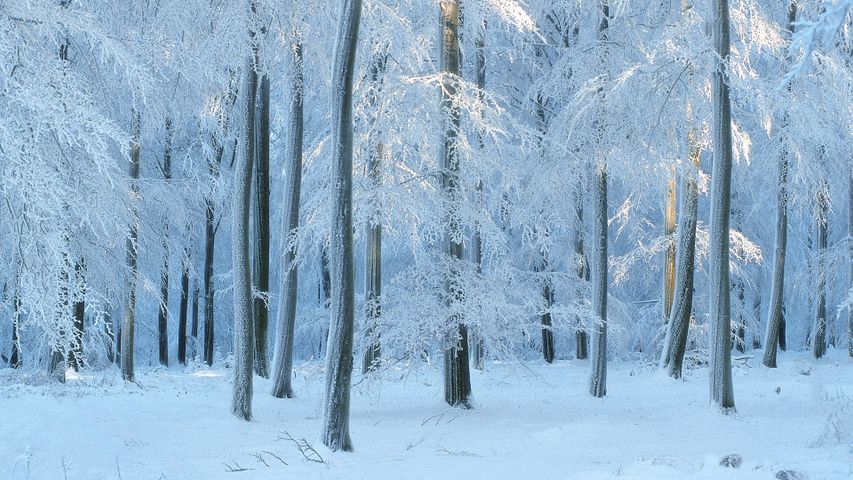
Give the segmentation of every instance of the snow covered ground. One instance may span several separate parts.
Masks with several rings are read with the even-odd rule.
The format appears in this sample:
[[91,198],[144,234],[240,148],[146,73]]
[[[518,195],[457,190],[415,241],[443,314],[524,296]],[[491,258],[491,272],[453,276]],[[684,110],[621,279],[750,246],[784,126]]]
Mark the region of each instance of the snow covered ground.
[[[323,375],[314,364],[300,367],[296,384],[298,399],[282,400],[269,396],[269,382],[256,378],[253,422],[246,423],[230,415],[230,371],[223,369],[139,369],[138,384],[125,385],[116,372],[71,378],[66,386],[43,386],[10,370],[0,370],[0,479],[278,479],[287,478],[336,479],[599,479],[606,478],[773,479],[780,470],[795,470],[808,479],[853,479],[853,362],[840,350],[833,350],[821,361],[812,360],[807,353],[781,353],[779,369],[771,371],[760,366],[760,351],[746,363],[736,362],[734,382],[738,414],[725,417],[708,407],[707,369],[687,370],[685,381],[674,381],[639,363],[610,362],[607,399],[597,399],[587,395],[587,362],[565,361],[554,364],[490,364],[486,373],[473,371],[474,410],[448,409],[443,402],[439,368],[358,383],[353,394],[351,429],[356,452],[331,454],[318,443]],[[299,440],[306,437],[326,463],[308,461],[284,432]],[[737,470],[719,466],[721,457],[738,453],[744,461]]]

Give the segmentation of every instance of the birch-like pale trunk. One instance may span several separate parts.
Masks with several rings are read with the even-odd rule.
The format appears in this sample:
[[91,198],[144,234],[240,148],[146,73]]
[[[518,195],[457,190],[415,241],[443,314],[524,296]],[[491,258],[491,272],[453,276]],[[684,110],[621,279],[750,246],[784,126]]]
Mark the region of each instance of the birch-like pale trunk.
[[[595,397],[604,397],[606,393],[607,361],[607,314],[608,250],[607,246],[608,236],[607,163],[604,153],[604,100],[602,92],[597,121],[597,131],[595,169],[593,176],[595,183],[593,187],[593,209],[594,210],[592,248],[592,308],[595,318],[591,327],[589,392]],[[601,0],[601,17],[598,29],[598,40],[602,47],[602,67],[606,72],[608,31],[610,14],[609,7],[609,0]]]
[[[257,141],[255,152],[255,214],[254,231],[253,282],[256,289],[263,294],[268,295],[269,289],[270,225],[270,210],[269,206],[270,190],[269,174],[270,166],[270,80],[266,72],[261,78],[258,91],[258,108],[256,122],[257,133],[252,139]],[[255,354],[254,371],[261,377],[268,378],[270,368],[267,347],[269,312],[268,300],[264,298],[255,298],[253,304],[255,324]],[[257,54],[254,62],[258,63]]]
[[[453,98],[457,91],[460,57],[458,30],[459,22],[460,4],[459,0],[440,0],[440,66],[442,74],[441,97],[441,105],[445,118],[445,129],[440,155],[442,170],[442,188],[447,204],[447,225],[448,229],[445,240],[445,251],[450,261],[450,270],[445,282],[445,291],[450,311],[454,311],[454,305],[461,300],[461,286],[459,282],[458,264],[463,258],[463,251],[461,221],[458,214],[459,195],[459,168],[457,138],[460,125],[460,116]],[[468,357],[468,335],[464,320],[456,314],[451,314],[448,320],[449,329],[446,349],[444,355],[444,382],[445,400],[449,405],[470,408],[469,398],[471,393],[470,375]]]
[[127,266],[130,273],[130,279],[128,287],[128,298],[122,323],[120,365],[122,376],[125,381],[134,381],[134,352],[136,291],[138,280],[138,255],[139,213],[138,209],[139,189],[138,181],[140,172],[140,139],[141,117],[139,112],[135,110],[132,113],[132,127],[131,152],[129,169],[131,190],[130,195],[131,214],[130,231],[126,244],[127,258]]
[[817,244],[818,251],[817,258],[817,283],[815,301],[815,315],[812,331],[813,335],[812,344],[813,353],[815,358],[822,358],[826,352],[826,331],[827,327],[826,312],[826,258],[828,225],[827,220],[829,204],[828,184],[825,178],[821,180],[816,202]]
[[[777,348],[781,347],[784,351],[783,315],[784,295],[784,281],[787,239],[787,195],[788,155],[785,132],[789,118],[785,111],[781,124],[782,139],[783,149],[779,158],[777,182],[777,207],[772,279],[770,299],[764,344],[764,352],[762,362],[767,368],[777,368]],[[792,0],[788,8],[788,22],[787,26],[789,35],[793,34],[797,11],[797,3]]]
[[710,300],[710,401],[725,412],[735,410],[731,368],[731,325],[730,312],[729,235],[732,151],[731,108],[725,62],[729,60],[730,52],[729,9],[728,0],[712,0],[712,16],[711,29],[715,55],[712,71],[712,101],[713,107],[712,144],[714,149],[711,194],[710,246],[709,254]]
[[302,44],[298,41],[292,45],[292,62],[290,102],[290,117],[286,140],[287,150],[287,174],[284,195],[284,204],[283,231],[288,233],[283,248],[281,281],[272,377],[273,383],[272,395],[279,398],[291,398],[295,395],[292,386],[293,350],[297,297],[298,271],[296,267],[296,237],[299,224],[299,214],[302,172],[303,124],[303,69]]
[[331,319],[327,344],[326,367],[326,393],[324,401],[323,428],[321,436],[324,444],[333,451],[352,451],[352,444],[349,431],[349,420],[354,320],[354,273],[352,213],[353,111],[353,81],[358,35],[362,6],[361,0],[344,0],[341,5],[341,14],[337,32],[333,73],[332,126],[332,175],[333,195],[331,241]]
[[243,89],[245,114],[242,136],[242,151],[236,158],[232,215],[232,261],[234,292],[234,346],[232,413],[238,417],[248,421],[252,416],[254,353],[255,342],[254,337],[252,274],[250,255],[250,219],[252,198],[251,191],[255,143],[254,139],[255,131],[256,100],[258,80],[255,62],[250,55],[245,64],[245,80]]
[[685,174],[678,234],[676,253],[676,273],[674,283],[674,299],[667,326],[667,332],[660,364],[670,376],[677,379],[681,377],[693,304],[693,289],[694,283],[696,231],[698,216],[698,180],[700,157],[701,152],[695,137],[695,131],[691,130],[688,134],[688,153],[693,169]]

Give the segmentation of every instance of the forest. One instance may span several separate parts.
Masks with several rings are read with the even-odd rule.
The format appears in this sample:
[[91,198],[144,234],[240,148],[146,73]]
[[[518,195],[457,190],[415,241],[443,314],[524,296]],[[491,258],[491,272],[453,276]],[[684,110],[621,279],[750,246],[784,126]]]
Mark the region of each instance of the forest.
[[119,0],[0,0],[0,479],[245,478],[645,478],[844,479],[853,471],[853,0]]

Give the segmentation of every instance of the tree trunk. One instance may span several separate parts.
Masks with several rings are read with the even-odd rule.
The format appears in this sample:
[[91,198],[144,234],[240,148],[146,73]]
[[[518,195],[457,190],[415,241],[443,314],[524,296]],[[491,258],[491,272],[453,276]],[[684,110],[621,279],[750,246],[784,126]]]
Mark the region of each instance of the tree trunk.
[[71,341],[71,347],[68,353],[68,365],[78,372],[83,365],[83,341],[84,329],[85,307],[85,279],[83,272],[85,267],[82,259],[75,264],[75,280],[78,285],[76,294],[79,295],[73,302],[73,314],[74,322]]
[[826,314],[826,261],[825,256],[827,248],[827,220],[829,200],[828,184],[826,180],[822,178],[820,189],[817,195],[817,245],[818,249],[817,264],[817,285],[815,319],[814,319],[812,348],[815,358],[822,358],[826,351],[826,331],[827,327]]
[[283,248],[282,270],[274,362],[273,363],[273,384],[272,395],[279,398],[292,398],[294,394],[291,383],[293,360],[293,350],[297,296],[297,271],[296,264],[297,242],[296,237],[299,224],[299,214],[302,172],[303,120],[303,70],[302,45],[298,40],[292,47],[292,66],[290,102],[290,124],[287,130],[288,165],[284,198],[284,206],[283,231],[287,233]]
[[[764,344],[765,348],[762,363],[769,368],[777,368],[777,346],[783,350],[785,346],[783,306],[784,302],[784,275],[786,255],[787,235],[787,189],[788,155],[786,144],[787,138],[785,132],[788,121],[788,116],[786,111],[783,115],[781,128],[783,149],[779,159],[777,185],[777,206],[773,272],[770,299]],[[789,35],[793,35],[797,11],[797,3],[792,0],[788,8],[788,21],[787,26]]]
[[[448,206],[448,230],[445,240],[445,251],[451,263],[445,283],[445,290],[450,311],[454,310],[453,306],[461,300],[461,288],[458,271],[459,265],[463,258],[463,250],[460,219],[457,211],[460,200],[458,175],[459,169],[458,155],[456,142],[460,124],[459,108],[454,105],[454,97],[457,91],[460,57],[458,32],[460,4],[459,0],[440,0],[440,60],[442,76],[441,106],[446,119],[446,127],[440,155],[443,170],[442,177],[442,187]],[[444,380],[445,400],[449,405],[469,408],[469,397],[471,393],[470,376],[468,361],[468,346],[467,329],[462,318],[452,313],[448,321],[449,331],[444,358]]]
[[[485,88],[486,77],[485,56],[485,35],[486,23],[484,21],[475,41],[476,65],[476,79],[478,90],[478,98],[482,101]],[[484,370],[485,348],[482,332],[475,332],[473,342],[473,367],[478,370]],[[481,228],[478,224],[473,236],[471,257],[476,266],[478,274],[482,274],[482,247]],[[477,201],[482,205],[482,197],[483,183],[481,179],[476,182],[475,189],[477,196]],[[484,146],[482,136],[478,131],[478,145],[482,154]]]
[[19,335],[20,313],[21,307],[19,278],[16,272],[15,284],[14,303],[14,311],[12,319],[12,348],[10,358],[10,367],[16,369],[22,366],[21,357]]
[[678,227],[677,264],[673,305],[667,327],[667,333],[661,360],[661,367],[666,369],[667,373],[676,379],[681,377],[693,304],[696,231],[698,215],[698,180],[700,157],[700,150],[695,138],[695,132],[691,130],[688,136],[688,148],[693,170],[685,174],[680,220]]
[[[244,129],[242,133],[243,152],[237,158],[235,169],[232,217],[232,262],[234,290],[234,342],[233,346],[234,362],[232,413],[238,417],[248,421],[252,416],[253,377],[255,343],[253,313],[252,272],[250,260],[250,229],[252,170],[254,157],[256,101],[258,79],[255,60],[249,56],[245,66],[244,100],[245,106]],[[253,35],[253,49],[256,48]]]
[[711,291],[710,318],[710,401],[724,411],[734,410],[734,404],[731,369],[731,337],[729,255],[729,230],[732,153],[731,108],[727,78],[724,62],[728,61],[730,53],[729,14],[728,0],[713,0],[712,37],[716,55],[712,76],[712,94],[713,114],[712,137],[714,150],[712,180],[712,197],[710,231],[709,267]]
[[[261,77],[259,92],[258,127],[256,156],[257,164],[255,168],[255,233],[253,278],[255,287],[263,294],[269,294],[270,219],[269,207],[270,189],[269,175],[270,159],[270,81],[267,73]],[[269,360],[267,350],[269,307],[268,298],[254,298],[255,330],[255,373],[264,378],[269,378]]]
[[191,328],[192,348],[191,357],[193,360],[197,360],[198,338],[199,314],[199,291],[194,279],[193,284],[194,286],[193,290],[192,313],[192,324]]
[[352,355],[354,320],[354,271],[352,221],[353,99],[353,77],[362,4],[361,0],[345,0],[342,4],[336,42],[333,76],[332,131],[333,164],[332,171],[333,199],[331,241],[331,320],[327,345],[326,366],[326,392],[324,406],[322,442],[333,451],[341,450],[352,451],[349,428],[350,390],[353,364]]
[[[541,316],[543,358],[549,364],[554,362],[555,358],[555,354],[554,337],[552,327],[552,320],[550,310],[554,302],[554,295],[550,280],[547,276],[548,270],[546,265],[542,270],[544,277],[542,287],[542,294],[544,306],[544,310]],[[548,263],[543,261],[543,266]]]
[[[160,306],[158,314],[158,331],[159,361],[161,365],[169,366],[168,339],[168,315],[169,293],[169,248],[168,244],[169,232],[168,222],[164,220],[162,244],[164,255],[163,267],[160,278]],[[171,119],[167,117],[165,127],[167,135],[162,169],[165,183],[168,189],[171,178],[171,162],[173,135],[173,129]]]
[[[604,119],[603,106],[604,98],[601,97],[597,121],[596,162],[594,175],[595,181],[593,200],[594,210],[592,257],[592,309],[595,316],[595,323],[591,326],[589,392],[595,397],[604,397],[606,393],[607,359],[607,294],[608,272],[607,241],[608,237],[607,186],[607,163],[602,150],[604,146]],[[608,33],[610,13],[608,0],[601,0],[602,11],[598,32],[598,40],[602,48],[602,66],[606,74],[606,64]]]
[[[366,312],[365,347],[362,369],[364,375],[378,367],[381,355],[380,333],[381,311],[381,291],[382,279],[381,274],[382,252],[382,210],[379,198],[373,198],[367,227],[365,253],[365,306]],[[377,196],[382,183],[382,163],[384,155],[384,144],[377,140],[381,135],[375,132],[377,123],[375,118],[369,145],[376,145],[369,155],[367,166],[367,172],[374,194]],[[370,67],[371,82],[369,96],[371,111],[376,112],[385,66],[385,52],[378,52],[373,55]]]
[[[853,173],[848,178],[848,244],[848,260],[850,265],[848,283],[849,291],[853,293]],[[848,355],[853,358],[853,304],[848,305]]]
[[138,281],[138,273],[137,269],[138,255],[139,213],[137,204],[139,196],[139,187],[138,182],[140,171],[140,139],[141,117],[139,112],[135,110],[132,113],[132,131],[130,164],[129,168],[131,180],[131,220],[129,236],[126,243],[127,257],[127,264],[130,275],[128,299],[124,315],[121,336],[121,371],[124,381],[134,381],[134,350],[135,328],[136,289]]
[[[583,225],[583,184],[579,181],[576,187],[575,198],[575,206],[576,224],[574,234],[574,246],[576,261],[576,272],[579,281],[586,282],[590,282],[590,275],[588,262],[584,250]],[[587,333],[579,317],[577,320],[576,345],[576,359],[581,360],[588,358],[588,342]]]
[[181,273],[181,292],[179,312],[178,339],[178,361],[183,365],[187,364],[186,356],[187,330],[188,303],[189,291],[189,267],[187,254],[182,258]]
[[674,237],[676,229],[676,179],[673,171],[673,176],[668,180],[667,197],[665,207],[665,235],[667,243],[667,247],[665,251],[662,312],[664,325],[668,322],[672,308],[675,287],[676,265],[676,241]]

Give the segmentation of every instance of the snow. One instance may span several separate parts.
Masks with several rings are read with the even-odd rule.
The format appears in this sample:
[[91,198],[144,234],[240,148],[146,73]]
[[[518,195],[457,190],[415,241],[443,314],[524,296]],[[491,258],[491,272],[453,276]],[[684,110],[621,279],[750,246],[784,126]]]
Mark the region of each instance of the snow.
[[[0,369],[0,479],[261,479],[306,478],[318,479],[539,478],[594,479],[618,477],[644,479],[773,479],[778,470],[795,470],[812,479],[844,479],[853,476],[853,366],[844,349],[831,349],[823,360],[813,360],[808,353],[780,352],[778,370],[760,367],[761,351],[753,351],[747,362],[733,361],[738,413],[724,416],[707,404],[707,368],[685,370],[685,381],[675,381],[650,366],[635,362],[610,362],[607,398],[596,399],[586,392],[587,362],[573,360],[528,365],[489,363],[485,372],[472,371],[474,410],[451,409],[444,404],[440,368],[416,368],[407,376],[391,370],[382,381],[364,379],[353,388],[351,427],[355,449],[354,453],[331,453],[319,443],[324,374],[315,362],[297,367],[295,399],[277,399],[268,394],[272,382],[257,377],[253,421],[247,423],[230,414],[231,371],[227,369],[137,369],[138,384],[121,382],[119,372],[69,374],[67,385],[46,385],[24,372]],[[308,462],[290,440],[278,440],[285,433],[309,441],[327,463]],[[736,471],[718,465],[726,454],[741,454],[744,463]],[[254,456],[260,453],[268,467]],[[264,451],[276,454],[286,465]]]

